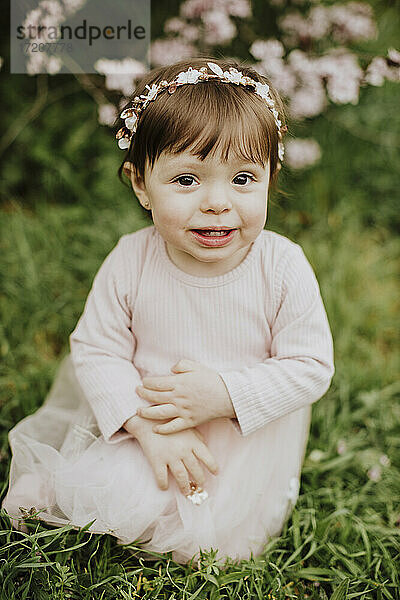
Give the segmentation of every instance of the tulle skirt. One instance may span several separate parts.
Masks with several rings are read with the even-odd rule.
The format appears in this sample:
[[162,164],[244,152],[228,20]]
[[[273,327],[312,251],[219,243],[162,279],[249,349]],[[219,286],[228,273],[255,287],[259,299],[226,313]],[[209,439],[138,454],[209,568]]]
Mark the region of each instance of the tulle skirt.
[[300,473],[308,437],[311,408],[307,406],[281,418],[246,436],[240,435],[230,419],[219,419],[200,426],[205,442],[219,465],[219,475],[213,475],[204,467],[206,479],[204,487],[209,497],[199,505],[193,504],[182,494],[171,474],[167,491],[159,489],[152,470],[137,440],[132,437],[113,443],[106,442],[98,429],[95,417],[81,390],[69,354],[62,362],[52,387],[42,407],[18,423],[9,433],[12,458],[8,492],[2,504],[17,527],[24,513],[33,507],[40,512],[37,517],[50,524],[82,527],[95,520],[88,530],[97,533],[107,533],[117,537],[121,543],[139,543],[143,549],[162,553],[172,551],[172,559],[182,564],[197,556],[200,550],[218,550],[217,558],[247,559],[259,555],[270,537],[279,535],[298,497]]

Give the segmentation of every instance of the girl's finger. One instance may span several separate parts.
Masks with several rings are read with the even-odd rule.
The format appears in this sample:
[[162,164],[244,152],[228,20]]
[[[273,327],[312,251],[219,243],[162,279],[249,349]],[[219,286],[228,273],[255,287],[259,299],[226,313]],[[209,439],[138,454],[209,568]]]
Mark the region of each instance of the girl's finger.
[[138,408],[137,413],[140,417],[151,419],[161,419],[178,417],[179,415],[178,409],[172,404],[164,404],[166,405],[147,407],[142,407]]
[[139,385],[136,389],[136,393],[142,398],[149,401],[157,404],[166,403],[170,402],[172,398],[172,390],[166,391],[160,391],[150,390]]
[[189,424],[182,418],[178,417],[162,425],[155,425],[153,428],[153,432],[163,434],[169,434],[184,430],[193,427],[193,425]]
[[203,469],[198,460],[192,452],[189,456],[182,459],[186,467],[192,476],[190,479],[202,487],[205,482],[205,478]]
[[155,474],[157,483],[160,489],[165,490],[169,489],[168,488],[168,472],[167,465],[162,465],[157,468]]
[[175,478],[179,487],[181,491],[185,496],[191,493],[189,474],[183,462],[182,461],[178,461],[168,465],[171,472]]
[[192,451],[194,455],[198,458],[205,464],[209,471],[216,475],[218,473],[219,469],[218,465],[216,461],[206,445],[201,443],[200,443],[194,447]]
[[175,376],[165,376],[163,377],[146,377],[142,379],[143,386],[149,389],[163,391],[170,391],[174,390],[174,386],[172,380]]

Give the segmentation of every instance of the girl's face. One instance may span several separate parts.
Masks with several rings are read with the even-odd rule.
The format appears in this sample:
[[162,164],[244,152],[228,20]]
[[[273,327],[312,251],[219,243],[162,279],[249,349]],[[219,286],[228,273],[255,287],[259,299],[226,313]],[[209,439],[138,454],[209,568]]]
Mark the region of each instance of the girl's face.
[[[269,164],[264,168],[258,164],[236,158],[224,163],[216,156],[209,154],[203,162],[187,150],[178,154],[162,153],[151,171],[146,165],[144,181],[136,178],[133,170],[129,171],[132,185],[141,205],[151,209],[155,227],[166,242],[167,251],[172,262],[184,272],[197,276],[216,276],[226,273],[240,264],[247,254],[252,244],[264,227],[266,221],[269,180]],[[224,234],[214,232],[224,230]]]

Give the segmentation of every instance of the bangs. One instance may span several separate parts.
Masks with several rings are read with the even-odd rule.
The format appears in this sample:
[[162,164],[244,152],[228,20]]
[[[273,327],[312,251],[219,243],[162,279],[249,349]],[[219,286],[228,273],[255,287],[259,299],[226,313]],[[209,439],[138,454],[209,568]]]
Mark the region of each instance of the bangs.
[[233,157],[260,164],[264,168],[268,161],[270,150],[269,129],[264,119],[254,119],[254,110],[250,103],[246,104],[234,88],[227,93],[226,84],[212,85],[205,83],[202,89],[186,88],[188,98],[184,100],[186,109],[185,114],[186,122],[179,121],[180,125],[178,134],[174,140],[167,144],[164,150],[176,154],[189,149],[198,159],[203,160],[210,154],[219,156],[222,162],[226,162]]
[[[136,136],[141,138],[140,153],[145,152],[151,170],[162,152],[177,154],[187,150],[202,161],[210,154],[219,156],[222,162],[226,162],[232,157],[266,166],[271,156],[271,149],[277,145],[276,127],[271,113],[262,100],[253,91],[220,82],[201,82],[194,85],[181,86],[172,94],[164,93],[143,114]],[[142,162],[138,156],[138,162],[133,155],[134,165]]]

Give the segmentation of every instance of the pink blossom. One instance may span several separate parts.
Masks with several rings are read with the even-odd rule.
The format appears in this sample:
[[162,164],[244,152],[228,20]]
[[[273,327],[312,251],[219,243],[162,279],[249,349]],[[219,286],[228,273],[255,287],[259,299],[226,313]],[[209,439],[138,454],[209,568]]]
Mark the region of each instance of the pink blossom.
[[328,33],[330,25],[330,21],[329,8],[322,6],[316,6],[311,8],[307,21],[308,28],[310,37],[314,39],[320,39],[324,37]]
[[358,103],[359,97],[359,79],[355,78],[345,78],[339,76],[328,78],[327,87],[328,95],[333,102],[337,104],[342,104],[351,103],[355,105]]
[[226,3],[228,9],[229,15],[242,18],[249,18],[251,15],[251,3],[247,0],[228,0]]
[[46,71],[43,60],[44,53],[32,53],[29,57],[26,66],[26,70],[28,75],[34,75],[41,72]]
[[280,58],[284,56],[285,50],[283,44],[279,41],[275,39],[271,39],[269,40],[258,40],[254,41],[250,48],[250,53],[256,58],[260,60],[267,60],[271,58]]
[[63,0],[63,3],[65,8],[68,13],[68,14],[77,12],[79,10],[86,4],[87,0]]
[[27,14],[25,19],[22,25],[26,28],[30,25],[37,27],[40,25],[40,20],[42,15],[42,11],[38,8],[31,11]]
[[400,66],[400,52],[393,48],[389,48],[388,51],[388,58],[394,63],[398,66]]
[[178,17],[172,17],[165,22],[164,27],[164,32],[167,33],[181,33],[184,28],[185,28],[186,24],[186,22],[182,19]]
[[254,57],[261,59],[261,63],[256,64],[255,67],[260,73],[267,76],[278,90],[281,93],[286,96],[290,96],[294,91],[296,87],[297,80],[295,72],[290,65],[283,60],[283,56],[285,51],[283,44],[274,38],[269,40],[255,40],[249,50]]
[[312,117],[321,113],[324,109],[326,105],[326,94],[321,79],[318,68],[317,59],[311,58],[305,53],[299,50],[293,50],[288,57],[288,63],[289,67],[296,76],[298,83],[295,90],[291,94],[290,103],[289,105],[292,116],[299,118]]
[[214,10],[205,12],[202,16],[202,19],[205,26],[204,40],[207,45],[223,45],[229,43],[235,35],[237,31],[236,27],[225,12]]
[[382,86],[385,81],[387,75],[389,71],[389,68],[386,60],[382,57],[376,56],[371,62],[368,67],[366,71],[365,77],[365,81],[371,85],[376,86]]
[[287,34],[285,37],[291,45],[295,45],[300,39],[321,39],[329,32],[330,24],[328,8],[320,6],[311,8],[308,17],[304,17],[297,11],[292,12],[285,15],[279,20],[279,24],[282,30]]
[[135,85],[134,84],[134,80],[132,76],[128,74],[123,74],[118,73],[107,75],[105,79],[105,87],[110,90],[120,90],[123,94],[128,95],[133,93]]
[[112,126],[114,123],[118,115],[116,108],[113,104],[103,104],[98,107],[98,120],[101,125],[105,125]]
[[355,56],[343,48],[337,48],[323,56],[318,61],[319,74],[327,80],[327,89],[329,96],[333,102],[340,104],[350,103],[357,104],[359,96],[359,88],[363,75],[362,71]]
[[[38,27],[39,25],[47,28],[39,32],[33,30],[38,40],[42,42],[50,42],[54,41],[54,36],[49,28],[56,28],[68,17],[84,4],[86,0],[71,0],[63,4],[55,0],[41,0],[36,8],[27,14],[23,24],[26,28],[30,26]],[[33,75],[42,72],[46,72],[50,74],[56,74],[62,69],[62,63],[60,57],[54,56],[49,56],[45,53],[40,53],[42,56],[36,56],[32,52],[26,63],[27,74]]]
[[373,12],[371,6],[364,2],[351,2],[345,5],[334,5],[330,7],[330,17],[333,28],[333,35],[336,40],[343,42],[347,42],[364,39],[372,39],[377,37],[377,30],[376,25],[373,19]]
[[135,85],[135,81],[146,73],[146,69],[144,64],[132,58],[127,57],[121,60],[98,59],[94,65],[95,69],[101,74],[105,75],[105,85],[107,89],[114,90],[120,90],[124,95],[128,96],[133,93]]
[[164,33],[174,33],[178,34],[184,40],[189,42],[193,42],[199,39],[200,33],[199,28],[194,25],[190,25],[184,20],[177,17],[172,18],[167,20],[164,26]]
[[291,12],[286,14],[282,17],[278,19],[278,24],[280,28],[284,34],[283,38],[286,45],[289,46],[294,46],[298,43],[299,39],[309,36],[308,29],[306,26],[305,20],[299,12]]
[[145,74],[147,70],[144,64],[132,58],[127,57],[121,60],[101,58],[96,61],[95,66],[96,70],[100,73],[106,75],[122,74],[129,75],[133,78],[138,78]]
[[388,49],[388,56],[387,60],[382,57],[375,57],[371,62],[366,71],[365,78],[364,77],[365,82],[375,86],[382,86],[385,80],[400,82],[400,52],[392,48]]
[[65,19],[65,14],[61,5],[55,0],[42,0],[38,6],[45,14],[46,12],[50,15],[58,22],[60,22]]
[[276,60],[270,62],[268,66],[268,71],[270,75],[271,80],[280,93],[285,96],[291,96],[294,92],[296,88],[297,79],[295,73],[292,68],[288,65],[282,60],[280,61]]
[[[26,29],[30,26],[35,27],[32,31],[32,39],[36,39],[42,42],[51,42],[53,38],[49,37],[48,27],[58,27],[61,22],[65,19],[65,15],[58,3],[53,0],[45,0],[40,2],[37,9],[31,11],[27,14],[23,24]],[[42,59],[34,58],[29,61],[31,65],[36,64],[38,69],[40,64],[42,65],[41,70],[47,70],[42,66],[47,62],[42,56]],[[38,32],[38,26],[43,26],[47,28]]]
[[46,53],[33,53],[30,55],[26,64],[26,70],[28,75],[34,75],[38,73],[42,73],[46,72],[53,75],[59,72],[62,67],[61,59],[55,56],[48,56]]
[[54,56],[50,56],[48,59],[47,66],[47,72],[52,75],[56,74],[57,73],[61,70],[62,66],[62,62],[59,57]]
[[291,115],[296,118],[300,119],[308,117],[313,117],[322,113],[326,106],[326,95],[324,90],[322,84],[314,82],[316,83],[312,86],[306,86],[298,89],[291,97],[289,105]]
[[310,39],[314,40],[321,39],[331,32],[335,39],[342,42],[347,42],[362,39],[369,39],[377,37],[377,30],[371,7],[364,2],[351,2],[347,4],[327,6],[315,6],[310,9],[308,15],[303,16],[299,11],[293,11],[284,15],[279,21],[280,26],[285,33],[285,40],[292,46],[302,39]]
[[187,0],[180,6],[180,16],[190,19],[203,17],[206,12],[213,11],[222,12],[229,16],[229,15],[243,18],[251,17],[251,3],[247,0]]
[[313,81],[319,78],[319,71],[317,65],[317,59],[310,57],[304,52],[300,50],[292,50],[288,57],[288,62],[293,69],[297,74],[301,82],[305,80],[308,82]]
[[275,58],[276,59],[264,60],[254,66],[260,74],[267,76],[275,87],[277,88],[278,92],[285,96],[292,96],[297,85],[297,78],[295,73],[291,66],[286,63],[281,59]]
[[180,34],[183,39],[187,42],[196,42],[200,37],[200,31],[198,26],[192,25],[187,24]]
[[382,468],[378,465],[374,465],[376,466],[371,467],[367,472],[368,477],[371,481],[378,482],[381,478]]
[[319,145],[312,137],[307,139],[290,139],[285,143],[286,151],[286,163],[293,169],[302,169],[310,166],[320,159],[321,155],[321,150]]
[[345,441],[343,440],[339,440],[337,444],[337,452],[340,456],[341,455],[345,453],[347,449],[347,445]]
[[208,11],[213,9],[214,4],[213,0],[187,0],[183,2],[180,8],[180,16],[191,19],[192,18],[197,18],[202,16],[204,12]]
[[195,46],[177,38],[160,40],[155,40],[151,45],[150,49],[151,61],[155,66],[162,66],[166,65],[195,56],[197,53]]

